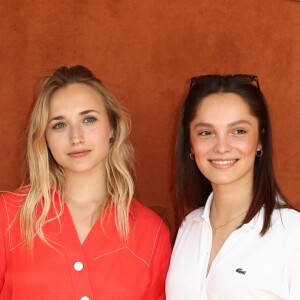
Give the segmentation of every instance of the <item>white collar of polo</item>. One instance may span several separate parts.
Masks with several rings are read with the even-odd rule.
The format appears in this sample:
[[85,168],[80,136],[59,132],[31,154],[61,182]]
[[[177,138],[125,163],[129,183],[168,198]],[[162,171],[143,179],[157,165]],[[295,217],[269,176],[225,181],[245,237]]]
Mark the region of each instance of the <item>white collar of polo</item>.
[[[252,228],[256,228],[261,231],[264,219],[264,209],[261,209],[255,217],[248,223],[244,224],[241,228],[242,231],[248,231]],[[209,196],[203,211],[202,215],[199,213],[195,214],[192,220],[198,222],[202,221],[203,219],[206,223],[210,224],[210,210],[213,198],[213,191]]]

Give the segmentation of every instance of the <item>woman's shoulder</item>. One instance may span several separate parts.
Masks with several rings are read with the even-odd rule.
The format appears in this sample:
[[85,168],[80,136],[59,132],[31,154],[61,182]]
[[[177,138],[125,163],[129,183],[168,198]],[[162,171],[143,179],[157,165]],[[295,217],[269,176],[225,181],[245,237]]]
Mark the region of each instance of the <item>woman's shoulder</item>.
[[133,215],[135,220],[141,222],[145,223],[145,225],[153,226],[155,224],[161,224],[162,220],[162,218],[155,212],[154,211],[143,204],[136,199],[134,199],[132,203],[132,208],[131,212]]
[[170,237],[169,230],[167,226],[159,215],[135,199],[134,199],[132,203],[132,207],[131,212],[134,221],[131,235],[129,245],[130,249],[134,252],[139,256],[145,258],[145,260],[149,260],[153,253],[155,249],[161,248],[163,246],[167,252],[171,249],[170,244]]
[[289,208],[279,208],[281,209],[276,209],[273,211],[271,223],[271,228],[272,232],[276,232],[280,233],[287,238],[289,238],[300,243],[300,237],[299,233],[300,223],[300,213],[297,211],[293,209]]
[[203,222],[203,219],[204,207],[200,207],[200,208],[194,210],[188,213],[182,222],[179,228],[176,239],[179,240],[179,238],[183,235],[187,234],[190,235],[190,232],[194,230],[198,231],[201,227]]
[[24,187],[20,187],[12,191],[2,191],[0,192],[2,197],[10,199],[26,197],[28,193],[30,190],[30,186],[22,186]]
[[184,219],[182,223],[182,225],[185,225],[191,223],[193,221],[202,221],[203,218],[202,217],[204,211],[204,207],[200,207],[200,208],[195,209],[188,213]]
[[150,235],[154,238],[158,236],[162,236],[164,237],[169,236],[169,230],[167,226],[159,215],[151,209],[147,207],[143,204],[138,201],[139,200],[134,199],[132,203],[132,208],[130,212],[133,218],[134,222],[134,236],[143,235],[147,235],[151,240]]
[[132,208],[130,212],[136,224],[139,224],[139,226],[143,226],[143,228],[151,231],[152,230],[156,231],[156,228],[161,227],[166,227],[163,220],[156,212],[140,202],[136,199],[135,198],[132,202]]
[[283,208],[279,209],[276,209],[274,213],[276,218],[281,221],[283,226],[286,226],[294,228],[296,226],[297,226],[299,230],[300,226],[300,212],[297,211],[297,210],[289,208]]
[[299,258],[300,236],[299,232],[300,224],[300,213],[294,209],[288,208],[283,208],[279,209],[275,209],[272,215],[272,224],[270,230],[270,236],[273,236],[279,244],[279,248],[286,253],[285,255],[289,260],[294,261],[296,258],[298,262],[300,262]]
[[28,188],[20,188],[12,192],[5,192],[1,194],[0,195],[0,217],[1,227],[5,228],[10,224],[12,223],[23,204],[27,194],[28,194]]
[[23,204],[29,191],[29,187],[27,185],[26,187],[22,187],[15,190],[11,192],[7,191],[6,192],[2,192],[0,196],[0,202],[2,207],[5,206],[8,210],[9,208],[14,209],[19,209]]

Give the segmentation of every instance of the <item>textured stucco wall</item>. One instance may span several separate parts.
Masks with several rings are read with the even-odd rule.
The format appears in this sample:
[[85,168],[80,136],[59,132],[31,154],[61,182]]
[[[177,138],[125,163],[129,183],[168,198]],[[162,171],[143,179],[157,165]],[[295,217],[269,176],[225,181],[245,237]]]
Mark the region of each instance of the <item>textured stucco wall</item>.
[[174,140],[178,117],[178,109],[188,88],[189,78],[194,75],[209,73],[250,73],[259,75],[261,87],[268,100],[272,114],[275,144],[276,170],[283,190],[292,201],[300,207],[300,157],[299,153],[300,143],[300,88],[298,82],[300,78],[300,2],[288,0],[234,0],[168,1],[164,0],[128,1],[121,0],[85,1],[61,0],[43,1],[7,1],[0,1],[0,133],[0,190],[6,190],[16,188],[21,182],[24,142],[24,130],[32,106],[38,79],[59,65],[83,64],[89,67],[114,90],[122,103],[130,111],[133,121],[132,140],[136,149],[137,163],[137,196],[143,203],[153,207],[172,222],[171,202],[174,186],[172,182],[172,160]]

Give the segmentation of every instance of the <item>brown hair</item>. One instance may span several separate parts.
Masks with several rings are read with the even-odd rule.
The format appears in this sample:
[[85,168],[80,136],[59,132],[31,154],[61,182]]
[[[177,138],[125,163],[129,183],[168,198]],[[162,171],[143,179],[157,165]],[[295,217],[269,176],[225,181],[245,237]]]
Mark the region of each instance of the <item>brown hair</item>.
[[[256,157],[254,168],[253,198],[243,224],[248,223],[260,210],[263,206],[265,207],[264,222],[261,232],[262,235],[266,233],[270,227],[271,223],[271,216],[274,208],[290,207],[287,200],[282,193],[276,180],[273,167],[272,144],[272,137],[271,124],[268,107],[265,98],[260,89],[249,81],[242,80],[237,76],[223,75],[209,75],[203,77],[199,82],[192,84],[182,108],[176,148],[176,165],[177,179],[176,177],[178,217],[181,221],[184,217],[186,207],[191,208],[197,208],[205,205],[208,197],[212,191],[212,187],[209,181],[201,172],[198,168],[194,160],[190,160],[190,122],[194,119],[197,108],[200,102],[206,97],[215,93],[234,93],[240,96],[248,105],[252,114],[258,119],[259,127],[260,142],[264,151],[262,157]],[[280,197],[280,204],[278,200]]]

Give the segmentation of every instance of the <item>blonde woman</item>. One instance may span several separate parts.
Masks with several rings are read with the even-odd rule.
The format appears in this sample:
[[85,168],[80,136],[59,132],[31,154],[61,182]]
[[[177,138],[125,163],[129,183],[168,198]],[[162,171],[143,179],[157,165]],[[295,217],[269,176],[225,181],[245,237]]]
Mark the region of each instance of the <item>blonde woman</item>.
[[132,150],[127,138],[130,129],[128,117],[112,94],[92,72],[83,66],[60,67],[44,80],[30,119],[27,150],[29,174],[29,184],[12,193],[3,194],[0,203],[0,299],[79,299],[83,300],[112,299],[165,299],[164,284],[171,250],[168,229],[157,215],[133,199],[134,185],[132,178]]

